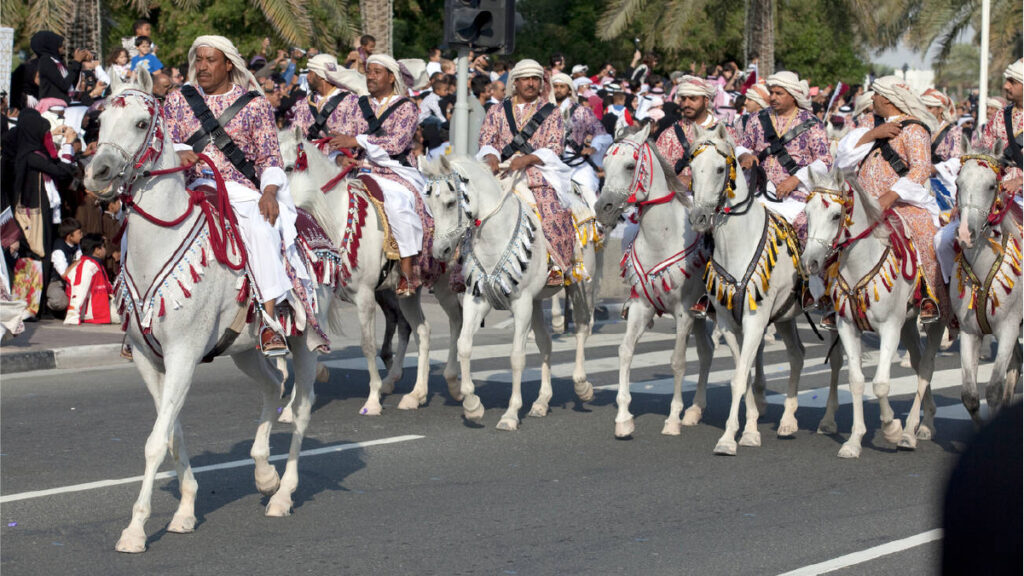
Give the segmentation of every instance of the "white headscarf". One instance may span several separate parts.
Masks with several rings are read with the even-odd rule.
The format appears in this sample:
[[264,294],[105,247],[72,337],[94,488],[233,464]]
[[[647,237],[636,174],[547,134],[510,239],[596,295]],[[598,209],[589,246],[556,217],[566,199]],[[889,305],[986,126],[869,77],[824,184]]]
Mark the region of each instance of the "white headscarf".
[[929,111],[919,95],[900,79],[894,75],[890,75],[875,80],[872,85],[872,90],[887,99],[902,112],[927,125],[930,131],[934,132],[938,123],[935,118]]
[[811,101],[809,95],[810,91],[809,86],[806,80],[802,80],[794,73],[790,71],[780,71],[768,77],[766,83],[768,88],[776,86],[780,87],[787,91],[796,101],[796,105],[800,108],[806,110],[811,110]]
[[764,81],[758,81],[750,86],[747,90],[746,95],[747,99],[754,102],[764,109],[769,107],[768,97],[769,93]]
[[1003,73],[1004,78],[1016,80],[1019,83],[1024,83],[1024,58],[1021,58],[1007,67]]
[[408,74],[408,78],[412,78],[412,81],[406,81],[407,89],[417,91],[425,89],[429,84],[429,76],[426,70],[426,62],[421,59],[410,59],[398,60],[399,65],[402,70],[403,74]]
[[350,91],[359,96],[368,95],[365,77],[357,71],[340,66],[335,56],[329,54],[321,53],[310,59],[307,64],[307,68],[334,86]]
[[554,102],[553,90],[551,90],[550,83],[545,80],[543,67],[536,61],[531,59],[523,59],[518,62],[509,73],[507,85],[511,87],[510,94],[514,96],[516,93],[515,80],[519,78],[525,78],[536,77],[541,79],[540,99]]
[[561,84],[569,86],[570,90],[570,96],[575,103],[577,99],[577,89],[574,80],[568,75],[564,73],[558,73],[551,76],[551,84]]
[[229,76],[231,81],[247,91],[256,90],[263,94],[261,86],[253,74],[248,69],[245,61],[231,41],[223,36],[206,35],[196,38],[188,53],[189,68],[187,81],[191,84],[197,86],[197,73],[195,63],[197,49],[202,46],[211,47],[223,53],[233,66]]
[[388,55],[382,54],[373,54],[366,60],[366,66],[373,64],[377,64],[382,66],[392,73],[395,79],[395,93],[401,96],[408,96],[408,85],[415,81],[406,69],[404,70],[400,63]]
[[676,92],[677,96],[703,96],[711,100],[715,97],[717,90],[715,86],[703,79],[692,75],[685,75],[679,80]]
[[872,109],[874,92],[870,90],[863,93],[855,99],[855,103],[853,113],[853,117],[859,117],[862,113],[870,111]]
[[922,102],[928,107],[937,107],[942,109],[942,115],[941,119],[946,122],[952,123],[955,119],[954,113],[955,109],[950,99],[942,92],[934,88],[929,88],[922,93],[921,98]]

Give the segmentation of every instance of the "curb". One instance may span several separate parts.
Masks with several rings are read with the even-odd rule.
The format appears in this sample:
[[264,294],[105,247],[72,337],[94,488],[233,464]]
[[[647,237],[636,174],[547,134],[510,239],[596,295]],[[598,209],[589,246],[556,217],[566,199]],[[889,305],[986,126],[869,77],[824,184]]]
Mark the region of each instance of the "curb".
[[121,364],[127,362],[120,355],[121,344],[115,344],[90,345],[22,352],[3,353],[0,374],[12,374],[43,370],[78,368]]

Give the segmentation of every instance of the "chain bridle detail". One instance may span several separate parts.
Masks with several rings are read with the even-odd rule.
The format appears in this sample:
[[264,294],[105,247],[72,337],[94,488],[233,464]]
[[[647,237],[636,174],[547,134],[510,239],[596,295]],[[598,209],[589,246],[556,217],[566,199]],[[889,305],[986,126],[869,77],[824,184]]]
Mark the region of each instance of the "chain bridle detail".
[[961,203],[958,196],[957,201],[957,208],[962,213],[969,211],[976,211],[986,216],[986,226],[998,226],[1009,211],[1009,206],[1013,199],[1013,192],[1001,193],[999,189],[999,183],[1004,176],[1005,160],[988,154],[976,153],[960,156],[961,166],[967,161],[975,161],[991,170],[996,176],[996,191],[992,200],[988,207],[969,203]]
[[470,212],[466,187],[468,180],[453,168],[449,174],[442,176],[428,176],[425,190],[428,197],[432,196],[433,186],[440,184],[447,185],[450,191],[456,194],[459,206],[456,224],[453,228],[440,233],[435,227],[435,242],[439,242],[444,245],[455,245],[463,238],[473,222]]
[[[633,169],[633,177],[629,187],[625,189],[605,187],[603,192],[614,197],[616,209],[622,212],[627,204],[636,204],[641,208],[649,205],[665,203],[675,198],[675,192],[671,190],[664,197],[637,201],[637,192],[642,192],[645,197],[649,195],[653,187],[655,171],[655,152],[648,140],[638,144],[630,140],[623,140],[614,144],[608,151],[607,155],[614,156],[621,154],[628,157],[631,151],[635,165]],[[620,151],[621,146],[629,149]]]
[[115,178],[119,179],[125,194],[129,194],[132,186],[138,178],[148,176],[147,172],[139,170],[148,164],[151,166],[157,162],[163,151],[164,131],[162,109],[155,97],[143,91],[136,89],[126,89],[110,99],[110,106],[117,108],[123,108],[127,106],[126,97],[135,97],[142,101],[149,113],[150,120],[146,135],[142,145],[134,154],[115,142],[107,141],[99,143],[97,147],[97,153],[101,147],[108,146],[120,155],[124,163]]
[[711,142],[706,142],[694,150],[691,155],[691,164],[701,154],[710,149],[714,151],[725,160],[728,173],[723,183],[722,189],[717,194],[715,203],[698,202],[694,194],[694,206],[710,211],[716,219],[732,215],[741,215],[747,212],[754,199],[754,194],[749,191],[746,199],[734,206],[727,206],[728,200],[735,198],[737,171],[737,161],[734,155],[724,152]]
[[827,251],[825,258],[826,262],[837,253],[845,238],[850,236],[849,228],[852,224],[852,217],[854,205],[853,195],[847,190],[838,190],[821,187],[817,187],[809,193],[806,199],[807,204],[815,197],[819,196],[825,208],[829,207],[829,201],[826,196],[841,206],[842,211],[840,221],[836,233],[831,241],[817,237],[808,235],[807,239],[808,243],[814,242],[825,247]]

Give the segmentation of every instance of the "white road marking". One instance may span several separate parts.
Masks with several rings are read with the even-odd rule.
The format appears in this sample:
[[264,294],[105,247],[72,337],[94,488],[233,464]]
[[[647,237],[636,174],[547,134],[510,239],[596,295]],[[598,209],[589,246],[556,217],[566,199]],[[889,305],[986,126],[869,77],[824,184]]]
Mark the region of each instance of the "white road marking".
[[883,556],[899,552],[941,539],[943,535],[942,529],[934,529],[910,537],[890,542],[823,562],[784,573],[778,576],[812,576],[831,572],[876,559]]
[[[0,496],[0,504],[60,494],[90,490],[143,481],[143,475],[128,478],[104,480],[50,489],[18,493],[9,495]],[[425,438],[420,435],[405,435],[370,441],[338,444],[300,452],[301,457],[315,456],[369,447],[396,443]],[[254,465],[254,461],[251,458],[192,468],[193,474],[204,472],[250,466]],[[158,480],[176,477],[176,471],[165,471],[157,474],[155,478]],[[273,455],[268,459],[272,462],[287,459],[288,453]]]

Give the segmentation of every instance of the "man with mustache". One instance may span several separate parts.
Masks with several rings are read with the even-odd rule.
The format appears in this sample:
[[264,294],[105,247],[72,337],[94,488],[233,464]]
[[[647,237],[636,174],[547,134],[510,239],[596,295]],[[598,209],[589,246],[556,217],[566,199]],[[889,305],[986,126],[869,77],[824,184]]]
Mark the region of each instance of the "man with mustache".
[[[682,118],[670,128],[663,131],[655,144],[659,152],[674,168],[676,174],[689,191],[691,185],[692,173],[689,163],[691,158],[693,144],[697,139],[697,127],[707,130],[713,130],[720,122],[708,109],[716,94],[715,86],[696,76],[686,75],[680,79],[676,92]],[[726,130],[735,143],[739,136],[731,126],[726,125]]]

